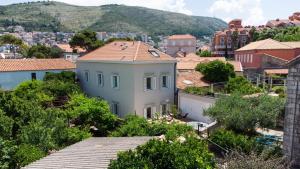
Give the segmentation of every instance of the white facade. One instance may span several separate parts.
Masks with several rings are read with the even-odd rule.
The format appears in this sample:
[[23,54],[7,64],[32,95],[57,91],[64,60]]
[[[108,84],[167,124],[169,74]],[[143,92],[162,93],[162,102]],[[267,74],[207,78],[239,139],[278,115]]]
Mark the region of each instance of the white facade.
[[131,62],[115,62],[87,61],[77,60],[77,75],[80,80],[80,83],[83,89],[89,96],[99,97],[108,101],[111,106],[112,112],[122,117],[128,114],[134,114],[148,118],[154,117],[157,112],[161,113],[163,109],[168,108],[174,103],[176,63],[174,62],[149,63]]
[[197,96],[195,95],[188,94],[181,92],[179,92],[178,101],[178,103],[180,111],[182,111],[183,114],[188,113],[187,119],[188,118],[192,120],[209,124],[215,121],[210,118],[210,117],[204,115],[204,111],[215,104],[215,98]]
[[[64,70],[45,70],[41,71],[23,71],[5,72],[0,72],[0,88],[6,90],[11,90],[18,86],[21,83],[25,81],[32,80],[32,78],[36,77],[37,80],[43,80],[44,76],[45,76],[46,72],[59,73]],[[73,70],[65,70],[66,71],[75,71]]]

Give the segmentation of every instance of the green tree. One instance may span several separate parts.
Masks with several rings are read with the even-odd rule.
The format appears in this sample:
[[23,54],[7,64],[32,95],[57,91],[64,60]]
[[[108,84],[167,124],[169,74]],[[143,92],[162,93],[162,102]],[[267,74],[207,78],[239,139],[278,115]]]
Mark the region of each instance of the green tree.
[[36,58],[58,58],[62,55],[63,51],[57,48],[46,47],[48,46],[37,44],[39,45],[35,45],[29,48],[27,53],[27,57],[31,58],[35,57]]
[[238,93],[247,95],[248,94],[261,93],[262,91],[262,89],[255,86],[245,78],[241,76],[238,76],[234,78],[230,78],[225,87],[225,90],[229,93],[231,93],[238,92]]
[[23,45],[23,41],[20,39],[12,35],[8,34],[0,36],[0,45],[6,44],[10,44],[18,46],[22,46]]
[[210,116],[214,118],[228,129],[233,130],[237,132],[250,133],[254,133],[256,127],[269,128],[275,127],[278,118],[281,113],[284,109],[284,99],[279,98],[266,95],[262,95],[257,97],[244,97],[237,94],[233,94],[230,96],[225,96],[217,100],[214,106],[205,111],[205,114]]
[[12,136],[12,129],[14,121],[9,117],[0,109],[0,137],[8,139]]
[[109,166],[109,169],[145,168],[150,169],[158,168],[169,169],[195,168],[207,169],[211,169],[215,167],[215,163],[214,161],[213,154],[209,153],[207,146],[205,142],[196,138],[191,136],[185,138],[172,140],[151,140],[144,145],[137,147],[136,150],[131,150],[124,152],[119,153],[117,159],[112,161]]
[[12,141],[8,141],[3,139],[0,137],[0,168],[3,169],[7,169],[14,168],[16,167],[15,160],[14,162],[13,157],[15,153],[16,149],[16,145],[14,145]]
[[201,63],[197,65],[195,69],[200,72],[204,75],[204,79],[210,82],[223,82],[228,81],[230,77],[235,77],[234,67],[230,63],[226,63],[222,61],[217,60],[206,63]]
[[14,156],[14,157],[17,161],[19,167],[23,167],[37,160],[38,160],[46,155],[46,153],[38,148],[34,146],[26,144],[23,144],[18,147],[16,152]]
[[195,53],[201,57],[212,57],[212,52],[207,50],[205,50],[203,51]]
[[99,47],[103,46],[103,42],[99,41],[96,36],[96,32],[95,32],[88,30],[84,30],[75,34],[69,43],[72,48],[79,47],[86,49],[88,52],[98,48]]

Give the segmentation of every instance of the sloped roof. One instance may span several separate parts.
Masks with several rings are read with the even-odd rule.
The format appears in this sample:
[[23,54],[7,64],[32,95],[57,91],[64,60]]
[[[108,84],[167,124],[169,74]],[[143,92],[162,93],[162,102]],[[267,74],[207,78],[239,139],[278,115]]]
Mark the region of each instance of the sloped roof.
[[137,62],[141,61],[158,62],[166,61],[171,62],[176,62],[176,59],[158,50],[154,49],[149,45],[145,43],[138,41],[114,41],[87,54],[78,59],[79,63],[81,61],[108,61],[129,62]]
[[[72,47],[68,44],[57,44],[56,46],[61,49],[65,52],[72,53],[73,52],[73,48],[70,48]],[[82,48],[78,47],[76,48],[78,53],[82,53],[86,52],[86,50]]]
[[281,43],[289,46],[293,48],[300,48],[300,42],[296,41],[298,42],[281,42]]
[[75,64],[69,61],[62,59],[0,59],[0,72],[5,72],[24,71],[31,71],[50,70],[63,70],[74,69],[76,68]]
[[116,138],[112,137],[99,137],[95,138],[90,138],[75,144],[68,147],[30,164],[23,169],[61,169],[65,168],[72,169],[107,169],[111,159],[115,159],[118,152],[136,148],[139,144],[140,145],[145,143],[152,138],[150,137],[120,137]]
[[188,39],[197,39],[195,37],[189,34],[185,34],[183,35],[173,35],[168,37],[169,40],[173,40]]
[[262,50],[266,49],[264,50],[273,49],[292,49],[294,48],[284,43],[282,43],[272,39],[265,39],[267,40],[256,41],[258,42],[253,42],[235,51],[240,51],[257,50]]
[[288,73],[288,69],[267,69],[263,71],[268,75],[272,75],[276,74],[287,75]]
[[[225,62],[227,62],[226,61],[225,57],[201,57],[193,53],[187,54],[185,58],[182,54],[178,53],[176,58],[178,62],[177,63],[177,69],[180,70],[194,70],[196,66],[200,63],[205,63],[210,62],[215,60],[219,60]],[[237,61],[228,61],[228,63],[232,64],[234,67],[234,71],[237,72],[242,72],[243,70],[241,62]]]
[[196,71],[192,71],[188,72],[182,72],[178,73],[176,85],[177,85],[177,88],[184,90],[185,88],[190,86],[199,87],[208,87],[209,85],[209,83],[208,83],[203,80],[203,76],[200,72]]

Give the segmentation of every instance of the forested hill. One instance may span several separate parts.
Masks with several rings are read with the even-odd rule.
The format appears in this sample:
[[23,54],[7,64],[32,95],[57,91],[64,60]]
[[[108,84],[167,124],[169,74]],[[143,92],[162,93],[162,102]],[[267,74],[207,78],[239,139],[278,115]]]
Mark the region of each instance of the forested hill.
[[222,29],[226,26],[225,22],[216,18],[196,16],[190,16],[182,14],[151,9],[140,7],[136,7],[120,5],[107,5],[95,7],[77,6],[52,1],[50,2],[35,2],[16,4],[4,6],[0,6],[0,26],[5,27],[13,25],[23,25],[27,31],[76,31],[88,28],[97,31],[120,32],[118,31],[127,32],[147,33],[151,35],[165,35],[172,34],[189,33],[199,37],[203,35],[212,35],[214,31]]

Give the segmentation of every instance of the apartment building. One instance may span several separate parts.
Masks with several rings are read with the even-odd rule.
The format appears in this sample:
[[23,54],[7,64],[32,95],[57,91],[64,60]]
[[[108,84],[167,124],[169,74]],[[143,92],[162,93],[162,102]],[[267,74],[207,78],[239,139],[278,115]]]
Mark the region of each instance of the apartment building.
[[128,114],[135,114],[147,118],[153,118],[156,113],[166,114],[171,104],[174,104],[174,94],[176,90],[175,82],[176,72],[176,60],[170,56],[155,49],[143,42],[131,41],[114,41],[83,56],[77,60],[77,75],[84,91],[90,96],[102,98],[108,101],[111,106],[112,112],[122,117],[126,116]]
[[250,39],[249,32],[251,29],[251,27],[243,27],[242,24],[242,20],[238,19],[237,19],[230,21],[228,24],[228,28],[224,30],[216,32],[212,40],[212,50],[214,55],[222,57],[226,57],[233,58],[234,56],[234,50],[244,46],[249,43]]
[[166,53],[167,54],[173,57],[175,57],[177,52],[182,52],[187,54],[196,52],[196,45],[197,47],[196,37],[195,37],[191,35],[188,34],[184,35],[173,35],[168,37],[165,42],[164,46]]

